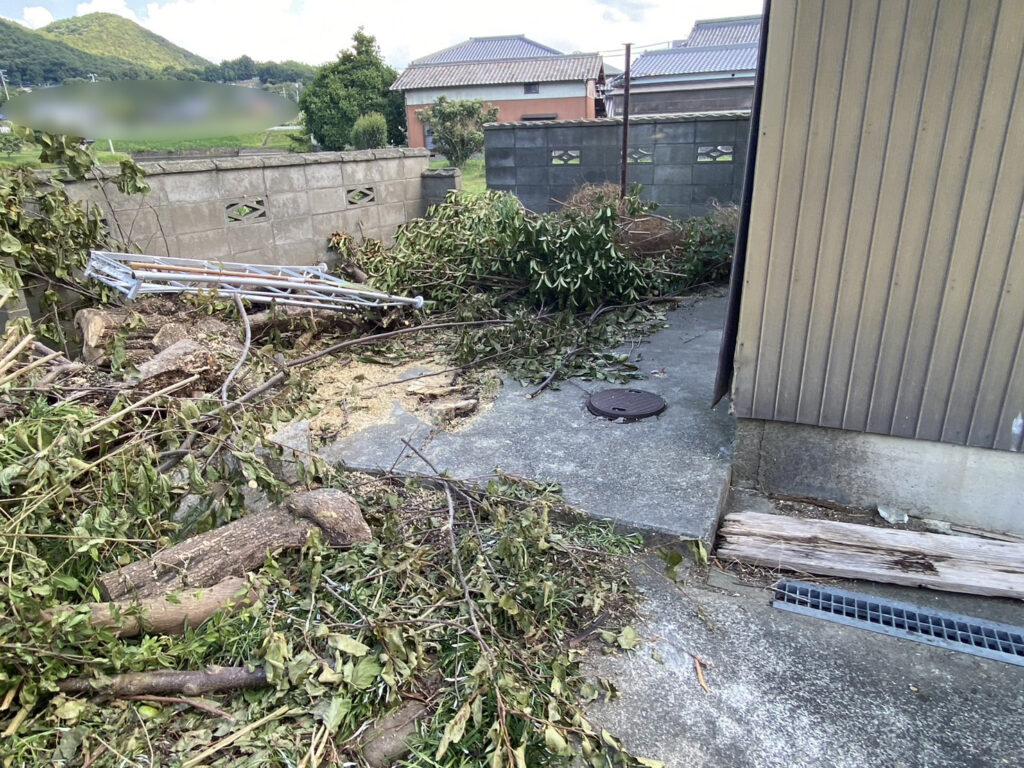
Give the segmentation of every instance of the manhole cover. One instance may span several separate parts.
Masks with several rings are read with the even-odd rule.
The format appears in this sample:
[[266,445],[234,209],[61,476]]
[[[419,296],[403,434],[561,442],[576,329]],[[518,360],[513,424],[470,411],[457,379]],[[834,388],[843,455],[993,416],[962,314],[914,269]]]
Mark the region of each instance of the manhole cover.
[[610,419],[623,419],[627,421],[634,421],[658,415],[664,411],[667,406],[663,398],[653,393],[637,389],[609,389],[592,394],[587,403],[588,410],[594,415]]

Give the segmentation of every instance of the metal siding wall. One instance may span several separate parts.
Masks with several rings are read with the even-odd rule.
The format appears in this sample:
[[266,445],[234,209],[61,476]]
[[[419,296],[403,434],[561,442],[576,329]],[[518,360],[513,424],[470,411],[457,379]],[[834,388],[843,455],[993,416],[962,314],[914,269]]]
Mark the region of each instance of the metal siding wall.
[[735,364],[734,406],[737,416],[810,424],[987,447],[1009,448],[1011,420],[1024,406],[1024,234],[1020,228],[1024,191],[1024,81],[1024,2],[1011,0],[773,0],[746,269]]

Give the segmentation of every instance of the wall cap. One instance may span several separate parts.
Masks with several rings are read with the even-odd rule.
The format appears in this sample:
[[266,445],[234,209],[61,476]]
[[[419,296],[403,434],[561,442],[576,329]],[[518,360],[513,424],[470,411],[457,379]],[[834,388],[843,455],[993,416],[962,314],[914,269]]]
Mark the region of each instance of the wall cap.
[[[730,110],[725,111],[691,112],[685,113],[631,116],[629,120],[630,125],[664,122],[678,122],[682,120],[693,120],[748,119],[751,114],[750,110]],[[484,131],[514,128],[588,126],[595,125],[622,126],[622,118],[588,118],[573,120],[547,120],[489,123],[484,125]]]
[[[140,161],[139,165],[148,176],[155,176],[174,173],[191,173],[221,170],[231,170],[333,163],[367,162],[382,160],[423,157],[430,157],[429,149],[408,147],[344,152],[287,153],[220,157],[169,159],[158,161]],[[45,182],[55,177],[65,183],[72,181],[59,169],[43,169],[35,172],[36,177]],[[104,165],[95,167],[96,176],[102,179],[111,179],[121,173],[118,165]]]

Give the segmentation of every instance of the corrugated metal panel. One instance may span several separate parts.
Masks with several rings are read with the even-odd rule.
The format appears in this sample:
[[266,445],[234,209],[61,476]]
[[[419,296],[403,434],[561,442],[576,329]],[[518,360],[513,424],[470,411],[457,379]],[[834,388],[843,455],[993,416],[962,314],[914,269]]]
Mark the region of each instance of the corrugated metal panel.
[[741,43],[758,43],[760,35],[761,16],[729,18],[728,19],[706,20],[698,20],[686,41],[687,47],[712,46]]
[[449,63],[522,58],[530,58],[542,56],[561,56],[562,52],[528,39],[521,35],[511,36],[475,38],[411,62],[411,65]]
[[1024,406],[1024,235],[1024,155],[1018,143],[1024,132],[1024,3],[1012,0],[773,0],[764,81],[765,85],[735,368],[734,405],[738,416],[809,424],[986,447],[1009,448],[1012,419]]
[[515,61],[501,61],[415,66],[408,67],[391,86],[391,90],[398,90],[507,83],[582,81],[598,78],[602,64],[601,57],[595,54],[538,58]]
[[756,69],[758,54],[758,44],[753,44],[720,46],[707,48],[682,48],[648,51],[643,54],[631,65],[631,78],[650,76],[692,74],[731,71],[752,71]]

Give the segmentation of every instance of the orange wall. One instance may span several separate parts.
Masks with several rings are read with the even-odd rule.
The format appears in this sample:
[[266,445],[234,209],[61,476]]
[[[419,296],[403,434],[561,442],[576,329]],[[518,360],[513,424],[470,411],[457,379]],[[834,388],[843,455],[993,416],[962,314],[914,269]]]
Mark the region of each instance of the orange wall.
[[[550,99],[527,99],[492,101],[486,103],[498,107],[498,122],[512,122],[521,120],[523,115],[546,114],[556,114],[556,119],[563,120],[590,118],[595,117],[595,104],[593,99],[584,97],[565,97]],[[421,148],[426,146],[424,130],[416,115],[416,111],[427,105],[406,106],[409,148]]]

